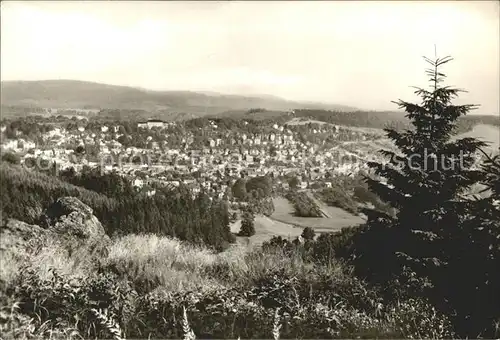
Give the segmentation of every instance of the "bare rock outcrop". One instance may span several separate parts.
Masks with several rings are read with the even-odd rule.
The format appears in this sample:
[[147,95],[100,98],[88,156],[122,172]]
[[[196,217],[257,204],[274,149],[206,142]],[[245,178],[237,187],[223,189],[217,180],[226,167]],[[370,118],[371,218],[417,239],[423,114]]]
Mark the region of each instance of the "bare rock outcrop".
[[96,239],[107,238],[104,228],[98,219],[93,215],[93,211],[90,207],[83,203],[78,198],[72,197],[61,197],[54,204],[50,206],[42,217],[42,221],[41,226],[56,234],[67,237],[73,237],[84,242],[91,239]]
[[102,255],[106,254],[109,240],[104,228],[96,216],[93,215],[93,210],[88,206],[75,197],[62,197],[49,207],[41,217],[40,225],[30,225],[24,222],[12,219],[3,222],[0,226],[0,251],[9,251],[22,252],[29,242],[36,242],[48,237],[59,241],[67,248],[69,252],[82,251],[87,252],[92,256],[97,254]]
[[21,221],[13,219],[8,219],[10,220],[3,221],[0,227],[0,254],[5,251],[12,251],[16,253],[22,253],[24,249],[26,249],[28,242],[44,236],[47,232],[46,230],[37,225],[31,225]]

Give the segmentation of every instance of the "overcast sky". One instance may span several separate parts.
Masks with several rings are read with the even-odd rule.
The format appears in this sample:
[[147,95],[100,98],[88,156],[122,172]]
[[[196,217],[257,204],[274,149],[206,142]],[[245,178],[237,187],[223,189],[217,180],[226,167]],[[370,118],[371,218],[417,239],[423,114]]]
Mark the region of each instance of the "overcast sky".
[[458,102],[481,104],[483,113],[499,113],[499,1],[416,2],[339,1],[325,2],[126,2],[116,1],[96,2],[29,2],[1,1],[1,80],[78,79],[120,85],[126,85],[162,90],[200,90],[247,94],[269,94],[296,100],[311,100],[350,105],[366,109],[395,109],[391,101],[400,98],[407,100],[415,99],[411,85],[427,86],[423,55],[434,57],[434,43],[439,56],[452,55],[455,59],[442,70],[449,75],[448,83],[470,91]]

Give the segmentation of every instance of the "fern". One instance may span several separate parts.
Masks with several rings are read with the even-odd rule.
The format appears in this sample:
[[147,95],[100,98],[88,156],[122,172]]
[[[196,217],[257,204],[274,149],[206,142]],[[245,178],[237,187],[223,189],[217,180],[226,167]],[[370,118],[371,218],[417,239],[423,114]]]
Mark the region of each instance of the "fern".
[[189,324],[188,318],[187,317],[187,313],[185,307],[183,307],[183,319],[182,324],[184,335],[184,340],[195,340],[196,338],[195,334],[194,333]]
[[108,315],[108,310],[106,309],[102,310],[92,309],[91,311],[95,314],[98,320],[102,326],[106,328],[113,337],[114,340],[123,340],[126,338],[122,335],[122,331],[119,324],[115,321],[111,315]]
[[281,309],[278,307],[275,312],[273,327],[273,332],[272,330],[274,340],[279,340],[280,336],[280,330],[282,326],[280,323],[279,309]]

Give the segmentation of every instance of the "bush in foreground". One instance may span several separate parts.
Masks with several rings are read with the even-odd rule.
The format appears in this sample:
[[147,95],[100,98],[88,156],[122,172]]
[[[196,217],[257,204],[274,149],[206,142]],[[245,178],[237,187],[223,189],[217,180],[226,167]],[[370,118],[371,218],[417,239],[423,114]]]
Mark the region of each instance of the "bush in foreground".
[[[20,335],[23,331],[27,337],[36,336],[40,338],[55,334],[87,337],[108,338],[114,334],[135,338],[180,338],[185,336],[184,311],[189,318],[189,328],[200,338],[270,338],[277,327],[282,338],[408,337],[449,337],[449,323],[428,305],[420,301],[411,300],[387,307],[372,299],[373,294],[363,294],[363,285],[354,281],[340,282],[336,279],[331,280],[299,279],[276,272],[258,281],[253,289],[245,290],[229,287],[210,291],[178,292],[138,294],[128,283],[108,274],[99,274],[84,280],[74,280],[57,275],[49,280],[43,280],[28,272],[18,287],[8,292],[12,299],[1,304],[12,309],[1,325],[5,335]],[[275,326],[276,320],[281,327]]]
[[[10,278],[2,287],[0,325],[3,336],[21,338],[96,338],[109,338],[115,336],[134,338],[180,338],[186,336],[186,317],[192,332],[202,338],[271,338],[278,332],[282,338],[411,337],[433,337],[450,331],[445,318],[432,312],[432,308],[423,302],[408,301],[398,305],[386,305],[376,291],[370,289],[339,263],[333,262],[328,266],[305,262],[299,254],[280,251],[245,250],[237,249],[218,254],[171,239],[148,235],[130,235],[114,240],[107,257],[94,266],[80,266],[78,259],[71,254],[51,250],[53,259],[49,266],[39,267],[36,253],[18,263],[18,275]],[[56,265],[67,261],[71,266]],[[52,250],[55,245],[47,244]]]

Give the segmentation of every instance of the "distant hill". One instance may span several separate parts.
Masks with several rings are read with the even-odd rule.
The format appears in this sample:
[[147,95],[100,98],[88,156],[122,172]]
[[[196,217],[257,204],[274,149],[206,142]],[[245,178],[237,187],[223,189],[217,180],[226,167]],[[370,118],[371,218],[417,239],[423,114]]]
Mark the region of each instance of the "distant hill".
[[39,107],[44,108],[75,109],[73,108],[142,110],[164,119],[171,119],[172,114],[177,121],[184,112],[188,118],[198,117],[217,114],[233,110],[246,110],[254,108],[264,108],[268,110],[286,111],[299,108],[340,110],[349,111],[354,109],[346,106],[315,103],[304,103],[287,100],[269,95],[247,96],[222,94],[211,92],[167,91],[155,91],[131,87],[72,80],[46,80],[42,81],[2,81],[1,86],[1,106]]
[[[405,112],[387,111],[357,111],[341,112],[325,110],[303,109],[297,109],[294,114],[295,118],[312,119],[333,124],[361,127],[376,128],[381,129],[386,127],[390,127],[398,130],[410,128],[410,122]],[[483,124],[493,126],[498,130],[500,126],[500,117],[497,115],[484,115],[470,114],[459,118],[455,132],[458,134],[472,130],[477,124]]]
[[[245,119],[261,120],[270,119],[284,123],[291,123],[296,124],[300,122],[321,122],[354,127],[382,129],[386,127],[391,127],[398,130],[410,128],[410,121],[405,117],[405,112],[389,111],[346,111],[332,110],[310,109],[296,109],[292,112],[288,111],[250,109],[252,110],[232,110],[213,115],[213,117],[222,118]],[[477,115],[460,116],[455,133],[460,134],[472,130],[477,124],[483,124],[493,126],[497,129],[500,125],[500,117],[493,115]]]

